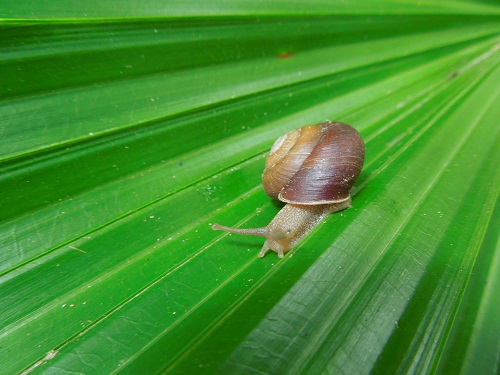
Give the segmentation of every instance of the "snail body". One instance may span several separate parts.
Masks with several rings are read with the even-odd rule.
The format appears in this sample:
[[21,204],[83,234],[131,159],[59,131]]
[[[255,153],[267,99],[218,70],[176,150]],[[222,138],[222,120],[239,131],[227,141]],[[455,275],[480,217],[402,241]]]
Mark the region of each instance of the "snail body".
[[245,229],[233,228],[215,224],[211,227],[215,230],[222,230],[234,233],[259,236],[267,238],[259,254],[262,258],[268,250],[274,251],[281,258],[330,213],[351,207],[350,190],[360,173],[364,161],[365,149],[363,141],[358,132],[349,125],[338,122],[327,121],[316,125],[305,126],[290,132],[277,139],[270,151],[262,178],[264,190],[271,197],[287,203],[266,227]]

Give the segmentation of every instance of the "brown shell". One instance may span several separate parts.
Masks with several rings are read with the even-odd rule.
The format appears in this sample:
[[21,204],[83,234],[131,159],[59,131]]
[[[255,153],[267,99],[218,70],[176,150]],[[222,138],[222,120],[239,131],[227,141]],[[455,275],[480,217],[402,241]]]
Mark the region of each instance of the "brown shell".
[[316,125],[302,127],[281,137],[276,141],[266,162],[266,167],[263,174],[263,186],[268,195],[283,202],[299,204],[324,204],[341,202],[350,198],[350,191],[363,166],[365,151],[363,140],[357,131],[349,125],[338,122],[327,121]]

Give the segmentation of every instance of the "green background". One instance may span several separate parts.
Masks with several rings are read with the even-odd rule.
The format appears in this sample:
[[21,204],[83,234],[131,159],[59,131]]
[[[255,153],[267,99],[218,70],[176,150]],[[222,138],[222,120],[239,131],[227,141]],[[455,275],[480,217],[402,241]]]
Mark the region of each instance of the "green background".
[[[286,373],[377,374],[412,373],[497,374],[500,367],[500,203],[500,126],[500,8],[495,1],[306,1],[93,1],[25,1],[0,5],[0,373],[210,373],[281,374]],[[211,231],[212,222],[244,227],[265,226],[282,206],[264,194],[260,181],[266,155],[277,137],[295,128],[329,119],[345,122],[356,127],[366,141],[366,164],[353,190],[353,208],[328,217],[281,261],[273,252],[261,260],[256,256],[264,240]]]

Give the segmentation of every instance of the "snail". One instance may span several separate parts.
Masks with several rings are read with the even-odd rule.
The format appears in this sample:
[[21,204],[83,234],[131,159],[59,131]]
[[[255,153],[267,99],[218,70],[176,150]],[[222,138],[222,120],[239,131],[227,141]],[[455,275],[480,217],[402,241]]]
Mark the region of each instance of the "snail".
[[359,133],[352,126],[339,122],[326,121],[316,125],[308,125],[292,131],[278,138],[272,147],[263,172],[262,181],[265,192],[271,197],[287,203],[266,227],[246,229],[233,228],[213,223],[212,229],[225,231],[233,233],[265,237],[266,240],[258,256],[263,257],[269,249],[273,251],[281,258],[329,214],[351,207],[351,198],[350,191],[360,172],[364,161],[365,151],[364,143]]

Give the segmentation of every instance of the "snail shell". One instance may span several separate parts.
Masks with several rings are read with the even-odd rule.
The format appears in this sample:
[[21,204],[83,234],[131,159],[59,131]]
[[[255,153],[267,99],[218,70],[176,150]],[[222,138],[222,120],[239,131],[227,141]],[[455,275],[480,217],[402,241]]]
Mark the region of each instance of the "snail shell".
[[268,195],[283,202],[309,205],[345,202],[350,196],[350,190],[359,175],[364,161],[365,151],[363,140],[357,131],[349,125],[338,122],[327,121],[316,125],[302,127],[284,135],[275,142],[268,157],[263,175],[263,187]]
[[279,138],[272,147],[262,177],[264,189],[269,196],[287,203],[267,227],[245,229],[233,228],[215,224],[211,227],[215,230],[224,230],[229,232],[266,237],[264,245],[259,254],[262,258],[269,249],[275,251],[280,258],[293,247],[328,214],[350,207],[351,201],[350,190],[360,173],[364,162],[365,150],[363,140],[357,131],[349,125],[338,122],[327,121],[316,125],[306,126],[290,132]]

